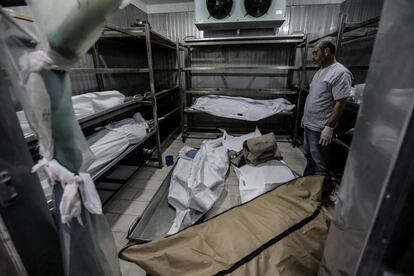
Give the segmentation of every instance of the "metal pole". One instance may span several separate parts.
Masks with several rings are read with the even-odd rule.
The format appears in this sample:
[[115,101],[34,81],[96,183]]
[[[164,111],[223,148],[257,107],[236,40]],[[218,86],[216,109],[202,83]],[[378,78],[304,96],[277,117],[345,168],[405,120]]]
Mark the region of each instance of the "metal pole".
[[[184,112],[184,110],[187,106],[189,97],[191,99],[192,95],[187,95],[184,90],[189,90],[191,86],[191,71],[186,71],[185,74],[185,87],[183,91],[183,115],[184,113],[183,122],[183,126],[182,139],[184,143],[185,139],[189,126],[190,116],[192,116],[185,113]],[[184,59],[185,67],[191,67],[190,54],[190,47],[186,47],[184,53]]]
[[305,45],[304,50],[302,47],[302,68],[300,76],[300,86],[297,103],[296,110],[295,126],[294,129],[293,142],[294,144],[298,144],[298,137],[299,129],[301,126],[301,117],[303,113],[302,106],[303,99],[303,95],[305,88],[305,84],[306,86],[305,80],[307,79],[306,74],[307,52],[308,54],[309,41],[307,35],[305,37]]
[[[297,47],[293,46],[291,46],[289,51],[289,55],[288,66],[290,67],[294,67],[295,63],[296,51]],[[293,76],[294,72],[292,69],[288,69],[287,86],[290,90],[292,88]]]
[[146,42],[147,56],[149,73],[150,89],[152,97],[153,116],[155,128],[156,128],[156,140],[158,163],[159,161],[158,167],[160,168],[163,166],[162,157],[160,137],[159,127],[158,120],[157,99],[156,95],[155,86],[154,72],[152,55],[151,38],[151,32],[149,24],[145,24],[145,32]]
[[[95,69],[100,68],[101,68],[99,59],[99,55],[97,47],[97,44],[93,44],[95,45],[91,48],[92,57],[94,66]],[[96,75],[97,83],[99,91],[104,91],[104,84],[102,74],[98,73]]]
[[10,236],[10,234],[0,214],[0,254],[2,263],[0,267],[0,275],[17,276],[27,276],[28,274],[26,270],[14,244]]
[[183,88],[182,87],[182,80],[181,61],[181,57],[179,41],[177,40],[176,44],[177,50],[177,67],[179,94],[180,117],[180,122],[182,137],[182,139],[184,139],[183,134],[184,136],[184,102],[185,92]]
[[336,42],[337,46],[336,53],[336,57],[338,58],[340,54],[341,50],[341,46],[344,30],[345,32],[346,22],[346,15],[342,13],[341,13],[338,24]]

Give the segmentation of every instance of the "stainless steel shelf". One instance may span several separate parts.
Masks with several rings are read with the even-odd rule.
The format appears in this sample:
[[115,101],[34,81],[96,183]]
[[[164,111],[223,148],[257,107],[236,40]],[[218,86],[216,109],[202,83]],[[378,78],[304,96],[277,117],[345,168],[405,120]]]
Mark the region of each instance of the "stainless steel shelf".
[[[169,88],[162,90],[156,92],[155,94],[157,98],[166,95],[175,90],[179,88],[179,86],[174,86],[176,87]],[[151,101],[152,99],[152,97],[151,92],[145,92],[144,95],[144,99],[147,100]]]
[[150,32],[152,41],[156,44],[162,46],[174,49],[175,51],[176,49],[176,43],[164,36],[152,30]]
[[89,73],[96,74],[114,74],[135,73],[147,73],[149,72],[149,68],[73,68],[72,67],[71,72],[75,74],[85,74]]
[[[182,129],[182,137],[184,141],[186,137],[185,134],[189,129],[193,130],[198,127],[201,131],[205,131],[207,127],[215,127],[221,120],[211,120],[210,124],[206,118],[197,122],[197,117],[191,117],[191,114],[209,114],[189,109],[189,105],[194,97],[205,95],[223,95],[245,97],[256,99],[272,99],[286,96],[295,95],[297,107],[301,98],[301,94],[299,89],[290,89],[286,88],[250,89],[215,88],[209,87],[192,87],[192,77],[196,76],[198,78],[205,76],[221,76],[225,82],[225,76],[250,77],[271,77],[286,78],[287,87],[293,86],[293,77],[295,72],[299,72],[299,83],[301,83],[305,72],[303,66],[296,66],[295,59],[297,48],[300,44],[307,41],[307,36],[303,34],[298,35],[274,36],[236,37],[209,38],[201,39],[188,39],[181,45],[185,48],[184,53],[184,64],[180,71],[186,74],[180,74],[180,81],[183,85],[183,95],[182,99],[183,105],[181,116],[183,118]],[[289,53],[287,57],[287,62],[282,64],[255,64],[247,63],[239,64],[237,60],[224,63],[211,65],[207,64],[196,64],[191,62],[192,55],[191,51],[195,49],[198,51],[207,51],[209,46],[213,46],[219,51],[232,51],[233,47],[237,51],[239,45],[242,47],[247,44],[252,45],[264,45],[269,44],[266,49],[273,51],[269,46],[273,44],[282,46],[289,49]],[[246,124],[240,119],[222,118],[226,125],[229,131],[238,129],[247,131],[250,124]],[[280,117],[281,125],[290,129],[283,116],[297,116],[296,109],[292,112],[284,112],[270,116],[273,118]],[[255,123],[265,128],[271,126],[265,119]],[[297,121],[301,119],[296,118],[292,136],[295,141],[297,134]],[[288,129],[271,129],[281,134],[287,133]],[[280,46],[273,49],[276,52],[280,51]],[[305,64],[303,59],[301,64]]]
[[[372,18],[362,22],[352,23],[346,23],[345,26],[343,33],[347,33],[360,28],[367,27],[372,26],[370,25],[378,24],[380,17],[376,17]],[[338,31],[335,31],[314,39],[310,41],[309,42],[310,45],[314,44],[314,43],[323,38],[330,37],[334,37],[338,35]],[[373,34],[368,34],[371,35]]]
[[106,110],[99,112],[78,120],[82,128],[84,128],[92,126],[116,116],[135,109],[140,106],[149,105],[153,104],[152,103],[151,101],[131,100],[133,101],[129,101],[122,104]]
[[[100,38],[141,38],[144,43],[146,36],[145,33],[145,27],[119,27],[115,25],[109,23],[104,27],[106,28],[102,34]],[[176,50],[176,44],[171,40],[151,30],[150,31],[151,42],[157,45],[175,50]]]
[[[365,65],[343,65],[347,68],[351,70],[368,70],[369,68],[369,66]],[[321,69],[321,67],[316,65],[307,65],[306,68],[308,70],[317,70]]]
[[[122,104],[102,111],[97,113],[92,114],[83,118],[77,119],[82,128],[90,127],[91,126],[96,125],[103,121],[111,118],[134,109],[142,105],[142,106],[147,105],[152,105],[152,101],[132,100]],[[36,142],[37,138],[33,135],[26,136],[25,139],[28,144],[33,144]]]
[[[183,134],[186,138],[201,139],[216,139],[222,137],[223,133],[217,128],[211,127],[206,127],[206,129],[210,129],[211,132],[203,132],[195,130],[193,131],[187,131]],[[291,142],[291,136],[289,135],[275,135],[277,141],[284,142]],[[245,134],[245,132],[228,132],[229,134],[239,136]]]
[[191,67],[187,67],[181,68],[181,70],[186,71],[211,71],[230,70],[241,70],[245,69],[250,70],[299,70],[302,68],[299,66],[287,66],[280,65],[276,66],[221,66]]
[[[205,114],[217,117],[221,117],[220,116],[213,115],[209,113],[196,110],[189,108],[188,107],[184,109],[185,114],[186,113],[193,114]],[[280,112],[268,117],[279,116],[290,116],[294,115],[294,112],[288,111],[290,112]],[[223,117],[221,118],[227,119],[231,119],[238,120],[240,119],[230,118]]]
[[171,88],[166,89],[156,92],[156,96],[158,97],[163,96],[173,91],[178,89],[180,87],[176,86]]
[[345,33],[359,28],[368,27],[372,25],[377,25],[379,22],[381,17],[377,16],[361,22],[352,22],[346,23]]
[[192,88],[191,90],[187,90],[183,91],[187,94],[206,95],[215,95],[213,94],[227,95],[231,96],[232,95],[239,95],[253,93],[259,93],[263,95],[297,95],[298,91],[293,90],[281,89],[243,89],[237,88],[239,89],[221,88]]
[[285,36],[265,36],[243,37],[230,37],[214,38],[192,39],[188,39],[181,45],[186,47],[203,46],[226,45],[234,45],[257,44],[298,44],[304,42],[304,35],[289,35]]
[[178,107],[174,109],[163,116],[162,116],[158,118],[158,122],[160,122],[160,123],[164,121],[166,119],[171,116],[175,113],[179,111],[180,111],[180,109],[182,108]]
[[[72,68],[70,73],[79,74],[120,74],[131,73],[135,74],[135,73],[139,74],[144,73],[149,73],[149,68]],[[154,69],[154,72],[175,72],[179,70],[175,68],[160,68],[158,69]]]
[[143,143],[149,139],[150,137],[156,133],[156,129],[152,129],[141,141],[136,144],[134,144],[130,146],[123,152],[100,170],[92,176],[92,179],[95,180],[101,176],[115,165],[126,156],[141,145]]
[[133,37],[144,38],[145,40],[145,28],[143,27],[123,28],[109,23],[105,26],[105,29],[101,35],[101,38],[116,38]]
[[362,38],[366,38],[375,37],[377,33],[377,30],[370,30],[372,31],[367,31],[363,33],[353,34],[349,34],[343,37],[342,42],[347,42],[358,39]]
[[179,70],[176,68],[154,68],[154,72],[175,72]]

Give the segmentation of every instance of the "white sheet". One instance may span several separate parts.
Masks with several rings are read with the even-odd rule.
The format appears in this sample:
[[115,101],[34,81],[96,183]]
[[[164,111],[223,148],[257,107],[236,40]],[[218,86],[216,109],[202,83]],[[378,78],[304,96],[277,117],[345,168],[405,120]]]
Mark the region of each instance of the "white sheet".
[[278,160],[271,160],[264,163],[257,166],[252,166],[248,164],[240,168],[233,166],[233,170],[234,169],[239,180],[239,188],[240,192],[241,202],[244,203],[262,194],[275,188],[281,184],[296,178],[292,172],[287,165],[282,162]]
[[[121,93],[117,91],[103,91],[101,92],[93,92],[75,96],[72,97],[72,103],[76,118],[80,119],[96,113],[119,105],[123,103],[126,97]],[[23,111],[18,111],[16,113],[25,137],[27,137],[33,134],[33,132]]]
[[168,199],[169,203],[176,209],[176,216],[168,234],[173,234],[184,228],[193,224],[205,213],[209,210],[218,199],[223,191],[225,176],[228,170],[229,163],[227,155],[227,149],[222,146],[222,138],[212,140],[204,140],[199,150],[193,160],[184,153],[194,149],[187,146],[182,148],[179,154],[180,159],[178,161],[171,178]]
[[213,95],[208,95],[196,99],[195,103],[191,107],[191,109],[201,111],[217,116],[250,121],[257,121],[271,116],[280,112],[291,111],[295,106],[285,99],[281,98],[270,100],[257,100],[241,97],[233,97]]
[[103,91],[99,92],[86,93],[81,95],[73,96],[72,98],[72,102],[75,114],[78,119],[84,118],[85,117],[119,105],[123,103],[126,97],[121,93],[117,91]]
[[228,134],[225,130],[221,130],[223,133],[223,146],[227,148],[228,150],[232,150],[238,152],[240,152],[243,148],[243,142],[249,139],[261,136],[261,133],[257,127],[254,132],[251,132],[244,135],[238,136],[233,136]]
[[132,118],[128,118],[108,125],[103,129],[88,137],[88,142],[92,151],[95,156],[95,160],[88,169],[89,173],[93,174],[112,160],[118,156],[131,145],[137,143],[145,137],[149,127],[147,123],[138,111]]

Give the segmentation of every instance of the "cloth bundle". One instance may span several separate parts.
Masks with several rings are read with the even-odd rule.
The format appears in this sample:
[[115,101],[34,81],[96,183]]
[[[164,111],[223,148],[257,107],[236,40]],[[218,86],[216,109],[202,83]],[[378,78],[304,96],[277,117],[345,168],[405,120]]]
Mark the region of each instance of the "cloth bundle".
[[239,152],[240,153],[234,152],[231,153],[231,163],[237,167],[241,167],[247,163],[256,166],[267,161],[274,159],[279,159],[279,160],[283,158],[278,148],[275,135],[272,133],[268,133],[268,134],[248,139],[243,143],[243,151]]
[[234,169],[239,180],[239,187],[241,202],[244,203],[280,185],[280,184],[295,178],[295,176],[288,166],[282,161],[278,161],[283,158],[278,148],[275,135],[271,133],[262,136],[257,127],[255,131],[238,137],[233,137],[223,130],[223,144],[229,151],[230,161]]
[[256,165],[260,164],[272,159],[283,159],[277,145],[276,138],[273,132],[268,134],[255,138],[250,139],[245,141],[243,145],[243,150],[246,161],[251,164]]

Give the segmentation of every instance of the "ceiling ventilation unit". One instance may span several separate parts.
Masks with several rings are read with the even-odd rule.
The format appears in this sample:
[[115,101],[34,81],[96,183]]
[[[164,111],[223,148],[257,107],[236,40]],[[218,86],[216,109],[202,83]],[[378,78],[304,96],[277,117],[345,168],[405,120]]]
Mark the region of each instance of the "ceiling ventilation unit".
[[209,13],[211,17],[218,20],[223,19],[228,16],[230,16],[231,11],[233,6],[233,1],[231,0],[207,0],[207,8]]
[[195,0],[195,23],[199,30],[220,30],[243,29],[270,28],[276,28],[281,26],[285,20],[286,0],[239,0],[235,1],[231,0],[209,0],[205,1],[199,0]]
[[268,11],[271,5],[272,1],[270,0],[245,0],[244,2],[244,6],[247,13],[248,14],[251,16],[256,17],[260,17],[266,14]]

